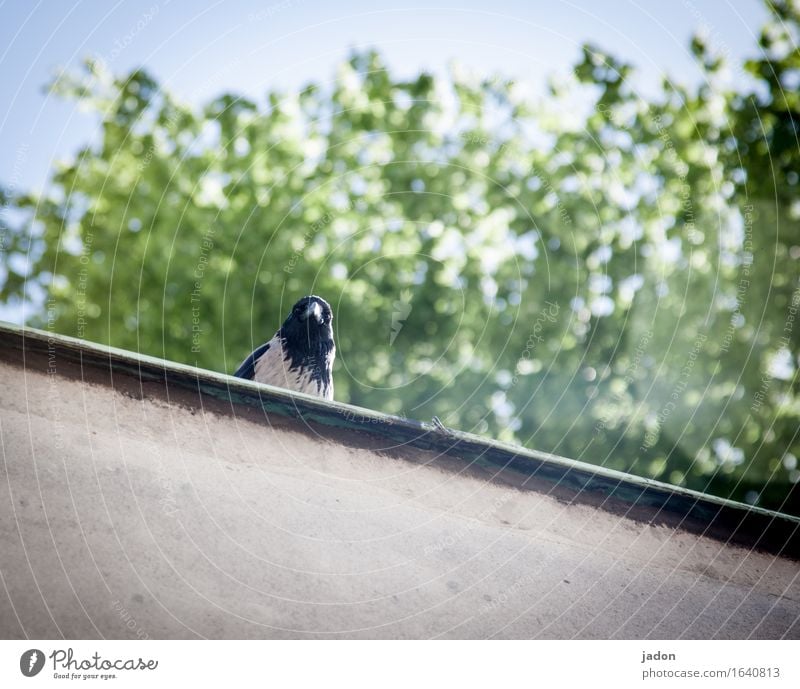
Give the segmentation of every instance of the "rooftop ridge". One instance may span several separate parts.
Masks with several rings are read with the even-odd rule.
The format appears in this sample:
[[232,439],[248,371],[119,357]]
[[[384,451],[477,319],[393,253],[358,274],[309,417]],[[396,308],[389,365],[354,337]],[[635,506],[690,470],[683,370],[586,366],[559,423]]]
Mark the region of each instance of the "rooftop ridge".
[[800,560],[800,517],[749,505],[584,462],[443,427],[437,418],[428,423],[291,391],[176,362],[62,335],[0,321],[0,358],[20,360],[26,368],[30,358],[55,362],[52,371],[58,374],[58,360],[80,365],[81,376],[86,368],[110,373],[113,386],[113,375],[164,383],[169,388],[178,388],[225,403],[235,413],[236,404],[258,409],[270,414],[388,440],[397,447],[408,446],[460,460],[466,469],[478,470],[491,481],[509,483],[521,489],[544,491],[563,501],[590,504],[635,520],[658,523]]

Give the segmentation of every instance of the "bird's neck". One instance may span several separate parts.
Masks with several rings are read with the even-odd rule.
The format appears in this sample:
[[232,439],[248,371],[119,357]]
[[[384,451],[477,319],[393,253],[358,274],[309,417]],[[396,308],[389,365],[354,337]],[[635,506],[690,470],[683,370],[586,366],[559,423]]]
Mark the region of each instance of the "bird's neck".
[[325,339],[311,339],[307,337],[292,337],[280,329],[276,336],[280,339],[285,358],[289,361],[289,370],[302,367],[314,369],[322,376],[328,376],[335,356],[335,346],[333,340]]

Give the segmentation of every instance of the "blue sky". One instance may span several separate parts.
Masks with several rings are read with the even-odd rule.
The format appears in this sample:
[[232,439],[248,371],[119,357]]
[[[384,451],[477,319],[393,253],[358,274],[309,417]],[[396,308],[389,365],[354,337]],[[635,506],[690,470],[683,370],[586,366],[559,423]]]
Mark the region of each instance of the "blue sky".
[[735,60],[754,52],[757,32],[766,13],[758,0],[597,1],[575,0],[469,2],[465,0],[404,4],[390,2],[289,0],[199,2],[187,0],[48,2],[10,0],[0,3],[0,87],[4,96],[0,109],[0,182],[17,190],[44,188],[51,165],[94,138],[96,122],[87,114],[45,93],[42,87],[60,67],[76,67],[87,55],[102,56],[116,73],[144,65],[174,93],[196,104],[226,89],[261,99],[270,88],[294,89],[310,80],[329,81],[336,65],[354,47],[378,47],[398,74],[412,74],[423,68],[441,73],[452,59],[480,72],[501,73],[540,89],[547,75],[568,70],[578,57],[580,44],[589,40],[637,65],[636,87],[644,91],[654,90],[662,73],[680,81],[695,82],[701,77],[687,49],[690,34],[703,24],[715,44]]

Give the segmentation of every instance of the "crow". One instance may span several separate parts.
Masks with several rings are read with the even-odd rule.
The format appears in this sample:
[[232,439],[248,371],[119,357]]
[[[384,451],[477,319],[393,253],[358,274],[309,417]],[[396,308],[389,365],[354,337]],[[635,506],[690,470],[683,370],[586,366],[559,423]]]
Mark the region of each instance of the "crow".
[[336,351],[333,336],[331,307],[323,298],[313,295],[304,297],[297,302],[281,327],[269,341],[259,347],[246,358],[235,372],[234,376],[319,396],[332,401],[334,391],[332,371]]

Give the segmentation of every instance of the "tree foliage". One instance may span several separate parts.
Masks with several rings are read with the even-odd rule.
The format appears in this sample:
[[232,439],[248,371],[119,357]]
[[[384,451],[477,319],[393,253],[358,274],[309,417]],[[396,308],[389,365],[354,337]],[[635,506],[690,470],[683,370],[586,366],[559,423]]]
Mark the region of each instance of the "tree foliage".
[[3,299],[26,304],[32,325],[229,373],[253,347],[271,336],[296,298],[314,292],[333,304],[339,356],[335,371],[337,399],[419,419],[438,415],[447,425],[765,506],[798,512],[798,388],[800,213],[797,197],[800,166],[797,28],[800,18],[792,3],[770,3],[772,19],[762,31],[759,56],[743,65],[730,65],[698,36],[691,44],[708,80],[694,89],[664,81],[659,97],[644,98],[629,86],[632,67],[589,45],[569,78],[554,81],[546,98],[530,99],[518,83],[454,71],[446,78],[396,79],[375,52],[358,53],[338,68],[332,87],[312,83],[297,93],[270,92],[263,104],[227,92],[198,109],[178,102],[144,70],[116,77],[97,62],[53,85],[57,91],[99,115],[102,136],[55,170],[47,192],[9,198],[18,223],[2,229],[8,240],[1,274]]

